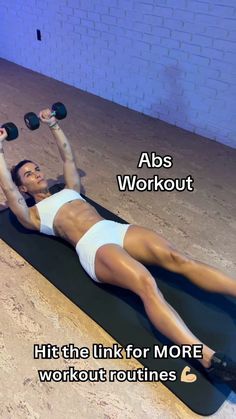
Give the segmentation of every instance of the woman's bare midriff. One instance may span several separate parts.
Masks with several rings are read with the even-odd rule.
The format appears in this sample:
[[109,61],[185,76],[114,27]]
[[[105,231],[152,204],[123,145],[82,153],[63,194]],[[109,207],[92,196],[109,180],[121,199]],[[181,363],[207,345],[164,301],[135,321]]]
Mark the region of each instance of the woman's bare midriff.
[[[56,235],[67,240],[71,245],[75,246],[82,237],[93,225],[99,221],[105,219],[99,215],[95,208],[91,206],[88,202],[77,199],[66,203],[58,210],[54,219],[53,226],[54,231]],[[40,220],[38,212],[35,206],[31,207],[32,221],[39,231],[40,229]]]

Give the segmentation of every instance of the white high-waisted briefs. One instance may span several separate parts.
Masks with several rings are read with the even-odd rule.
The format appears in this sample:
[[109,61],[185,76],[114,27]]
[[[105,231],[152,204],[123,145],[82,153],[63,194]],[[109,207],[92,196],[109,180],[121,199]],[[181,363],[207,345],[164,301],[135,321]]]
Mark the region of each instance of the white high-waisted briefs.
[[111,243],[113,244],[117,244],[123,247],[124,238],[130,224],[123,224],[110,220],[101,220],[92,226],[82,237],[77,244],[75,248],[80,260],[81,265],[91,278],[96,282],[100,282],[96,276],[95,271],[95,256],[97,251],[102,245]]

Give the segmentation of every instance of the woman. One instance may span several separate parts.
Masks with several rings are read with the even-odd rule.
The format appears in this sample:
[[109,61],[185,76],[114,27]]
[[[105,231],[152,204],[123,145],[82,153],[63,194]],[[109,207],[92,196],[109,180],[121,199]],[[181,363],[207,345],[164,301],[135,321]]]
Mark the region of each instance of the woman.
[[[102,283],[107,283],[129,289],[137,294],[142,300],[149,319],[158,330],[176,344],[181,345],[202,344],[202,359],[198,359],[209,374],[229,383],[236,381],[236,363],[224,354],[215,351],[203,343],[191,332],[175,310],[167,302],[160,291],[153,277],[143,264],[155,264],[176,273],[183,275],[193,283],[208,291],[236,296],[236,281],[210,266],[191,259],[180,252],[170,243],[154,231],[137,225],[122,224],[106,220],[80,195],[81,185],[72,150],[68,140],[49,109],[44,109],[39,113],[40,120],[49,126],[58,147],[63,163],[63,169],[66,188],[53,195],[49,192],[48,183],[38,165],[31,160],[23,160],[9,171],[4,158],[3,143],[7,136],[5,129],[0,129],[0,183],[8,201],[9,206],[21,224],[29,229],[36,230],[46,234],[62,237],[74,246],[83,267],[93,280]],[[36,204],[29,208],[26,203],[22,193],[27,193],[33,197]]]

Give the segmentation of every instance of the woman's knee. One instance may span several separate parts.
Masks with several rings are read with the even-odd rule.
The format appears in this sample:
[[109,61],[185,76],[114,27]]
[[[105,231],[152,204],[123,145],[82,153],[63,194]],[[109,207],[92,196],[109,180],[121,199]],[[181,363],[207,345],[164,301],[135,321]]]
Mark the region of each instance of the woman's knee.
[[183,273],[184,271],[191,263],[192,262],[190,258],[182,253],[174,250],[171,250],[170,253],[171,262],[170,263],[172,266],[172,270],[176,272]]
[[142,300],[146,300],[154,297],[159,297],[163,299],[164,299],[163,295],[157,285],[154,278],[151,275],[147,274],[141,274],[138,281],[139,285],[139,288],[138,293]]
[[190,262],[190,258],[189,258],[177,250],[171,247],[167,247],[162,249],[156,250],[157,258],[157,262],[160,266],[165,268],[166,269],[176,272],[181,272],[181,271],[186,264]]

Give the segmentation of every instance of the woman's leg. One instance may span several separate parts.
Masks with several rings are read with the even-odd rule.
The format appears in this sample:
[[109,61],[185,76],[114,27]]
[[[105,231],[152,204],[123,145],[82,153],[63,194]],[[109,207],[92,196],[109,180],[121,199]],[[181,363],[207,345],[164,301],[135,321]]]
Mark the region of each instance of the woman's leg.
[[133,225],[129,227],[126,233],[124,241],[124,248],[132,257],[141,262],[147,264],[155,264],[166,269],[183,275],[196,285],[208,291],[213,292],[227,294],[236,297],[236,280],[227,276],[222,272],[204,263],[194,260],[175,249],[173,245],[161,236],[152,230],[139,226]]
[[142,299],[147,315],[154,326],[164,335],[176,344],[180,345],[187,344],[191,345],[196,344],[202,344],[203,348],[202,353],[204,358],[199,360],[204,367],[209,367],[211,363],[210,360],[215,351],[204,344],[191,332],[178,314],[167,302],[158,288],[154,279],[146,268],[139,262],[134,259],[123,249],[119,246],[114,244],[107,244],[100,247],[96,253],[95,264],[95,272],[97,277],[100,281],[128,289],[136,293]]

